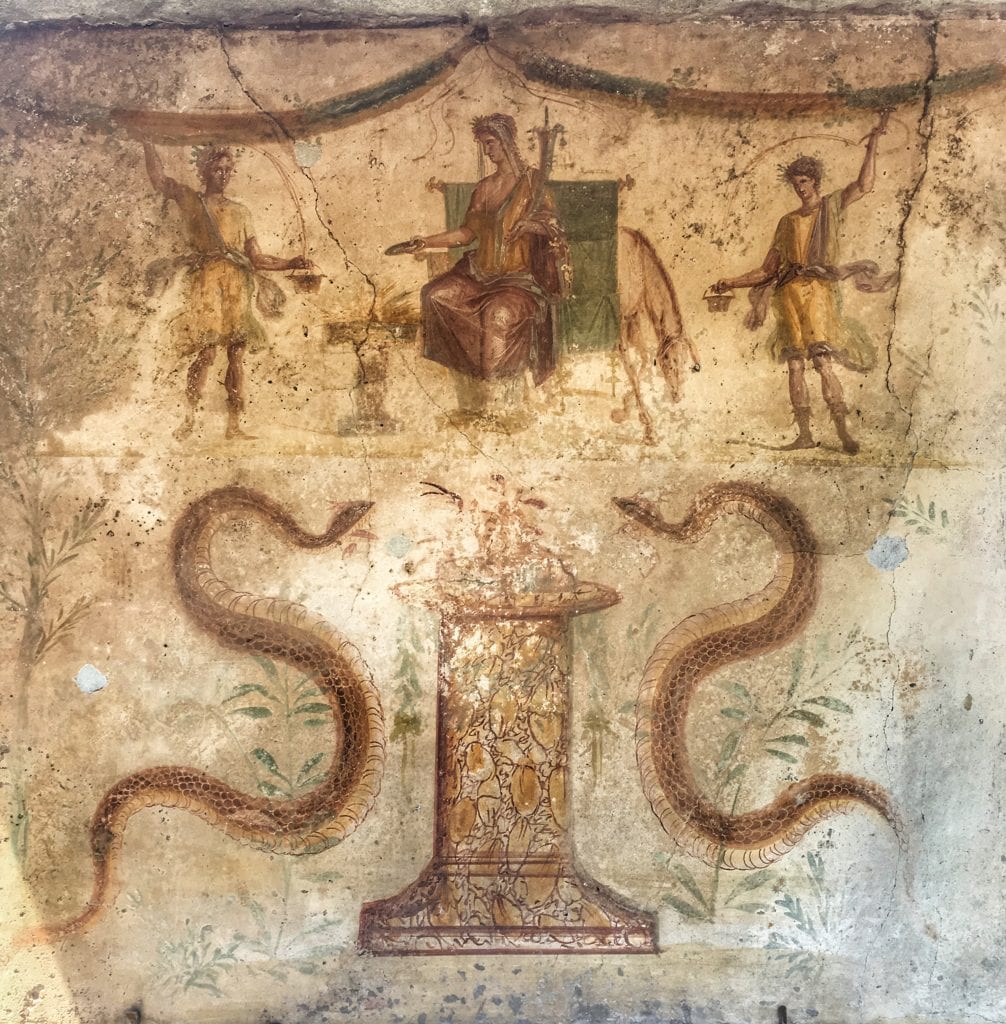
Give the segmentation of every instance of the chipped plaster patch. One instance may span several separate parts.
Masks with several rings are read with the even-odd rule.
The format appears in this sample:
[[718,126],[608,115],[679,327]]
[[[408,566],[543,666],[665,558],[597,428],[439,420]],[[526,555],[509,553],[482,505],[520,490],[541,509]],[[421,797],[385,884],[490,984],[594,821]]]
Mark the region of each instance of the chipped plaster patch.
[[89,663],[85,663],[74,677],[74,681],[80,690],[85,693],[94,693],[106,687],[108,683],[107,677],[98,669]]
[[312,143],[298,140],[294,145],[294,155],[299,166],[303,168],[310,168],[321,158],[322,150],[320,143]]
[[898,535],[885,534],[878,537],[867,554],[868,561],[876,568],[885,571],[892,571],[899,567],[907,558],[909,553],[906,539]]

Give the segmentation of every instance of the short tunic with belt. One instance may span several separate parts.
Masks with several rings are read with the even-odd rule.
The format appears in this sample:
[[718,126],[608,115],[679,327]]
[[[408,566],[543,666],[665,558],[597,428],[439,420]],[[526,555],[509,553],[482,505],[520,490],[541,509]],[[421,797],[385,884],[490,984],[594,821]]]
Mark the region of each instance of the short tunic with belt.
[[180,185],[176,198],[191,250],[182,262],[188,269],[184,279],[184,307],[171,322],[170,327],[179,357],[189,356],[207,347],[243,343],[253,349],[265,341],[265,332],[253,312],[255,285],[254,271],[245,253],[246,241],[254,236],[250,214],[245,206],[219,195],[205,197],[188,186]]
[[820,346],[854,368],[867,368],[875,363],[875,351],[862,326],[842,315],[839,282],[831,274],[839,262],[839,235],[844,219],[842,191],[836,191],[824,197],[816,210],[806,214],[796,211],[787,214],[779,221],[772,245],[781,260],[771,301],[777,327],[768,342],[769,352],[776,361],[783,361],[795,357],[809,357],[812,346]]

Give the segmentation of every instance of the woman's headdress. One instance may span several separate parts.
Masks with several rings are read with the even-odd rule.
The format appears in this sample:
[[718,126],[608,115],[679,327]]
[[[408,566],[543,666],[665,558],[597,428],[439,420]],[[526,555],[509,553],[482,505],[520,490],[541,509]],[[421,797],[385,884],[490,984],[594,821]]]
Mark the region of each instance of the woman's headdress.
[[517,127],[513,116],[497,112],[492,114],[477,117],[472,120],[472,131],[475,136],[482,134],[490,134],[500,140],[506,155],[515,173],[519,175],[526,169],[526,164],[520,154],[517,139]]

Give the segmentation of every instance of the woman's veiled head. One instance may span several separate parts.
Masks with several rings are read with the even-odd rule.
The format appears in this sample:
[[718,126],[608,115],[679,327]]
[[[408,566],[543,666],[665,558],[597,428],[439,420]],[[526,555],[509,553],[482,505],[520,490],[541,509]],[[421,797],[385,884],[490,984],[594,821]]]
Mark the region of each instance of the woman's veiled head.
[[515,174],[519,174],[524,170],[525,164],[519,152],[517,141],[517,127],[513,116],[501,113],[494,113],[477,117],[472,122],[473,135],[483,151],[495,164],[508,163]]

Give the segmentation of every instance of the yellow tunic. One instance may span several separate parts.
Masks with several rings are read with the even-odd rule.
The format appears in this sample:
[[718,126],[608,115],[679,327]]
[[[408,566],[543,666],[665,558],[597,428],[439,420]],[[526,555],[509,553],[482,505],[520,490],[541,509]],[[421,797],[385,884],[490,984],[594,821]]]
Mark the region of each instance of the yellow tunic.
[[805,215],[796,210],[784,216],[778,224],[771,248],[779,254],[780,265],[771,300],[777,326],[768,343],[769,353],[779,362],[795,356],[807,358],[813,345],[823,346],[842,363],[855,369],[869,369],[876,361],[875,351],[861,325],[843,316],[841,310],[839,237],[844,215],[841,190],[823,197],[819,209]]
[[253,313],[254,273],[245,251],[246,242],[254,235],[249,211],[243,205],[220,195],[204,197],[189,187],[180,184],[176,197],[193,255],[186,260],[189,268],[185,278],[184,309],[171,323],[179,357],[188,356],[210,346],[243,343],[251,347],[265,340],[264,330]]
[[[778,321],[778,330],[786,348],[805,356],[813,343],[827,344],[835,339],[838,333],[838,317],[835,298],[835,285],[831,282],[809,277],[797,277],[777,289],[773,298],[773,305]],[[804,263],[806,256],[806,244],[809,239],[815,216],[811,214],[797,217],[793,229],[793,236],[797,244],[797,262]]]
[[[806,214],[795,211],[780,219],[772,247],[780,254],[780,277],[784,280],[792,274],[790,279],[776,288],[771,302],[777,319],[777,335],[775,342],[781,353],[791,353],[806,357],[810,346],[816,343],[838,347],[840,343],[840,319],[837,304],[837,284],[833,281],[802,275],[793,271],[815,261],[808,257],[813,233],[818,222],[819,210]],[[829,221],[828,238],[822,239],[819,245],[828,264],[833,266],[837,261],[835,238],[841,217],[841,192],[835,192],[823,199]]]

